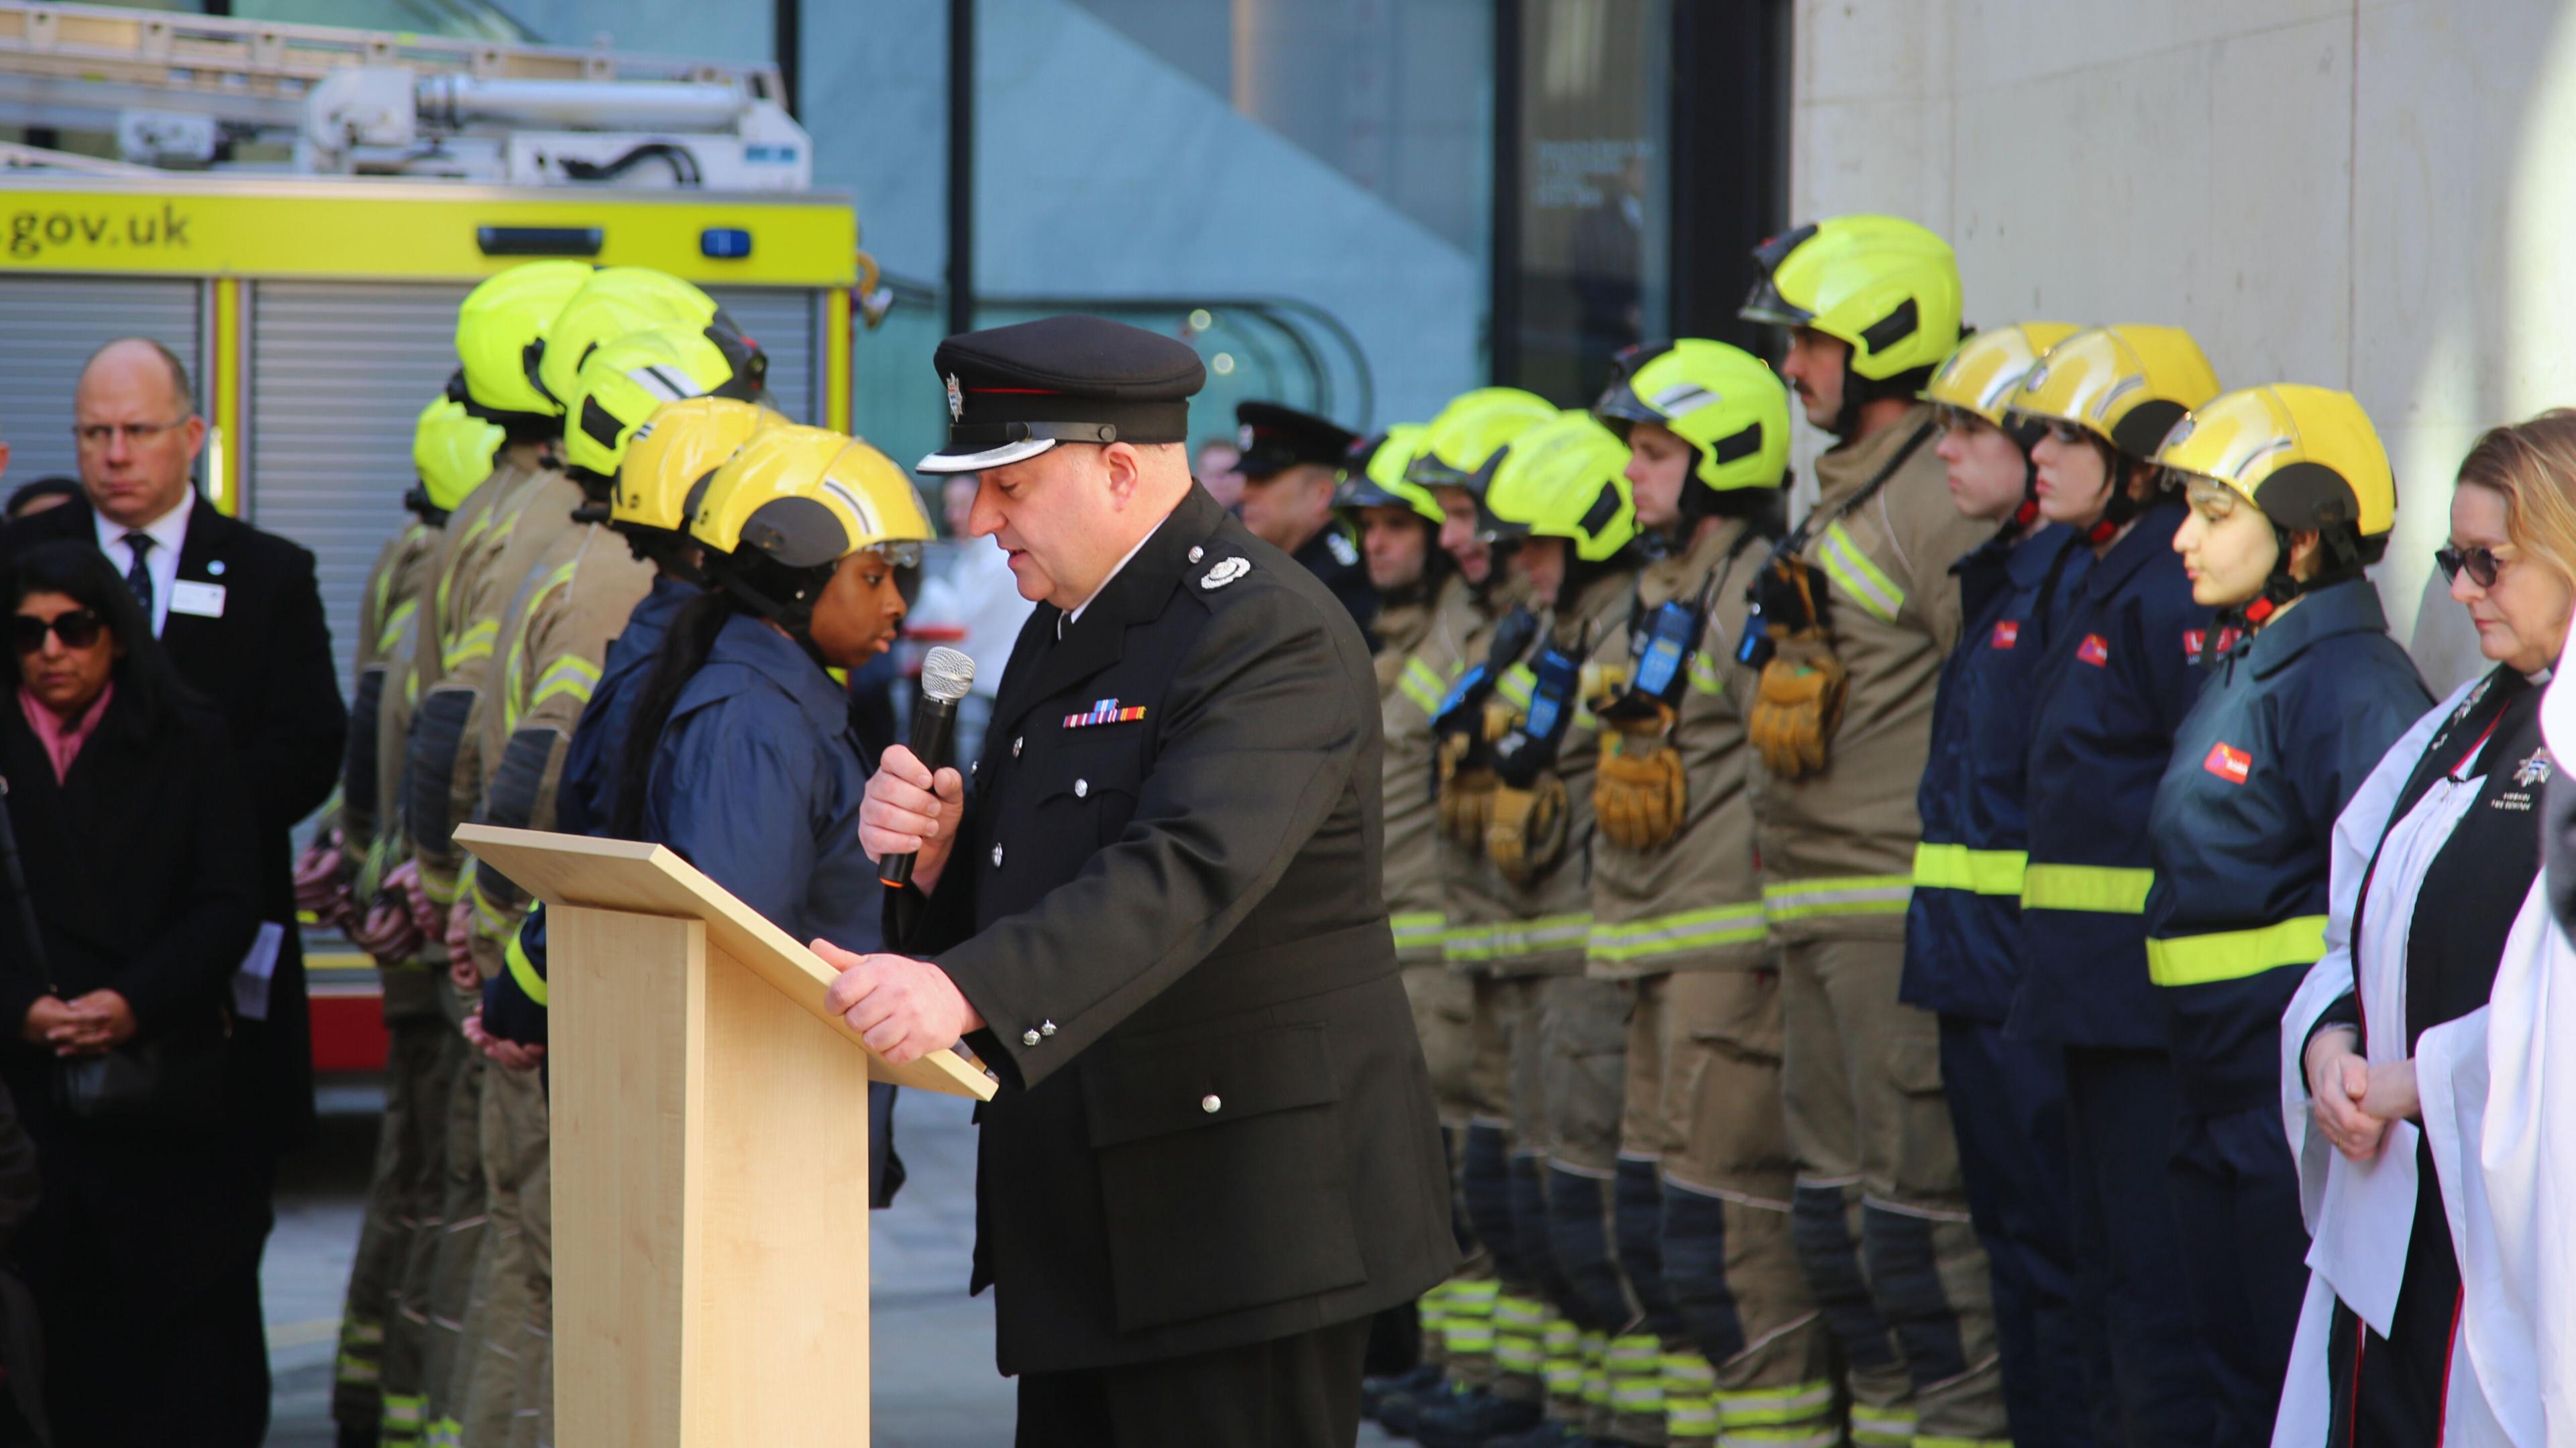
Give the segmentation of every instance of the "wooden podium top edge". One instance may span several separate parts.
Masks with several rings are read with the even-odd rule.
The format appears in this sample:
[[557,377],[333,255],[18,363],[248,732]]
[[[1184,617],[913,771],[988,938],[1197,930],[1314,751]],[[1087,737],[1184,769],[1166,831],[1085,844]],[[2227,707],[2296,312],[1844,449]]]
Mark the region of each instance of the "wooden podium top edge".
[[455,842],[506,871],[511,879],[557,908],[582,907],[701,920],[713,942],[870,1055],[871,1075],[898,1084],[986,1101],[994,1095],[994,1082],[955,1053],[942,1051],[901,1067],[888,1063],[824,1006],[824,993],[836,975],[819,957],[663,845],[471,824],[456,828]]

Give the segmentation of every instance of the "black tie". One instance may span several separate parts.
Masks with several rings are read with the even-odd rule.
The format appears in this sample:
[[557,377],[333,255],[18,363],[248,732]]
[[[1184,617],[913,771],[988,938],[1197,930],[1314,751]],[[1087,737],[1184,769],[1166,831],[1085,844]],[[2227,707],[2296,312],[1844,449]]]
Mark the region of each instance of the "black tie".
[[132,561],[125,578],[139,602],[147,621],[151,618],[155,605],[155,592],[153,580],[146,561],[147,555],[154,542],[150,535],[138,531],[126,533],[123,540],[131,551]]

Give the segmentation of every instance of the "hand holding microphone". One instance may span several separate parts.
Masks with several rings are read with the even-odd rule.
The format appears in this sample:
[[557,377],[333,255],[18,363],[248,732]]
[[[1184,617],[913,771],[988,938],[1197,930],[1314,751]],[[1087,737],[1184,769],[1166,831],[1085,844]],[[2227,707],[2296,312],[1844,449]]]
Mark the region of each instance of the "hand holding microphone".
[[925,658],[908,747],[897,745],[886,750],[868,784],[860,819],[860,844],[879,863],[882,882],[895,889],[914,882],[926,891],[934,887],[953,845],[963,803],[963,776],[948,766],[958,702],[971,690],[975,663],[959,650],[933,648]]

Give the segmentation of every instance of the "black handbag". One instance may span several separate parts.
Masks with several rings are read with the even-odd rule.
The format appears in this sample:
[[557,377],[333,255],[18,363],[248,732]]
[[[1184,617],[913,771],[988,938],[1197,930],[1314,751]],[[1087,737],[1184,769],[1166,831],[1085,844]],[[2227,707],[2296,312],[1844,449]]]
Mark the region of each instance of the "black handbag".
[[227,1028],[220,1019],[125,1043],[102,1055],[57,1059],[54,1082],[57,1105],[66,1117],[98,1123],[188,1129],[216,1126],[223,1117]]

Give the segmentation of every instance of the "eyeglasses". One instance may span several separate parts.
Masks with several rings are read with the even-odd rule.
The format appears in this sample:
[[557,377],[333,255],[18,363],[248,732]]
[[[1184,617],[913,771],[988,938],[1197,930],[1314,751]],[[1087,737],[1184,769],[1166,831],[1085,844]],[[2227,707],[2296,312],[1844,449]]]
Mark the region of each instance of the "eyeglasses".
[[48,632],[58,637],[66,649],[81,650],[95,646],[105,628],[100,617],[94,610],[75,608],[50,620],[21,613],[12,617],[10,639],[16,652],[22,655],[38,653],[43,649]]
[[2476,546],[2463,549],[2446,546],[2435,549],[2435,561],[2447,582],[2455,582],[2464,569],[2476,585],[2482,589],[2494,587],[2504,564],[2510,560],[2504,559],[2487,546]]
[[92,449],[104,449],[121,433],[130,445],[141,446],[149,443],[164,434],[183,427],[187,419],[183,418],[177,421],[164,423],[91,424],[77,425],[73,430],[81,447]]

